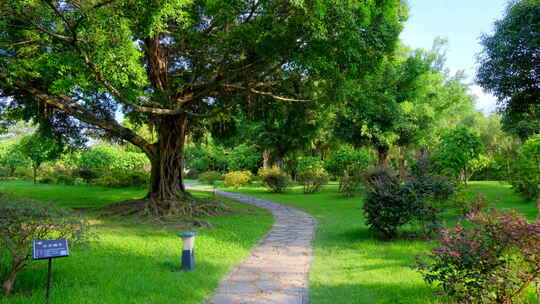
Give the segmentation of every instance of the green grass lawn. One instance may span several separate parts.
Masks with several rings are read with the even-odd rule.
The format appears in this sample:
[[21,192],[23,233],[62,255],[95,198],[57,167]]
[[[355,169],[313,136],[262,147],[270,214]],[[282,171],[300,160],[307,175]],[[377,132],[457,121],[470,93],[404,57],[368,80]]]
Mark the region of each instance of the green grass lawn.
[[[389,242],[377,240],[368,230],[364,222],[363,213],[361,209],[362,201],[360,197],[348,198],[336,193],[337,185],[333,184],[325,187],[321,193],[309,195],[302,194],[300,187],[296,187],[284,195],[267,193],[265,189],[256,185],[235,190],[226,189],[273,200],[297,207],[315,216],[319,223],[315,241],[314,240],[315,257],[310,274],[310,296],[313,304],[366,303],[410,304],[419,303],[445,303],[444,299],[432,295],[435,290],[426,284],[418,273],[409,267],[414,264],[414,256],[432,248],[433,244],[425,241],[398,240]],[[490,200],[501,199],[498,208],[514,208],[527,213],[530,218],[535,218],[536,212],[534,204],[524,202],[507,187],[497,182],[473,182],[470,186],[482,192]],[[536,303],[531,297],[530,303]]]
[[[99,241],[84,250],[73,250],[70,257],[55,260],[53,264],[53,285],[50,303],[199,303],[218,286],[219,280],[235,265],[248,254],[249,250],[271,227],[273,219],[270,213],[258,208],[227,200],[233,211],[229,214],[218,217],[201,219],[214,224],[211,228],[201,229],[196,241],[196,269],[191,272],[177,272],[180,263],[181,241],[177,235],[187,229],[164,229],[150,224],[136,224],[131,221],[105,220],[92,219],[94,231],[100,235]],[[141,197],[145,193],[145,189],[115,189],[95,187],[50,185],[34,185],[28,182],[12,181],[0,181],[0,191],[14,196],[29,197],[46,200],[52,200],[63,206],[74,207],[97,207],[124,200]],[[37,261],[34,268],[23,271],[17,279],[15,287],[15,294],[7,298],[0,298],[1,304],[28,303],[44,303],[46,276],[46,261]],[[197,196],[208,196],[208,193],[195,192]]]

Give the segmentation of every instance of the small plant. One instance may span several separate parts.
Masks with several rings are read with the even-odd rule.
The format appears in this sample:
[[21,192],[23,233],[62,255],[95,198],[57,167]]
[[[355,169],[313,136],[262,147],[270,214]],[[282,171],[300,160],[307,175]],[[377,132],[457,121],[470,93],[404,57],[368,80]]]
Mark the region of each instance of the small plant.
[[442,242],[430,254],[423,258],[419,257],[417,267],[426,282],[433,283],[442,288],[445,293],[461,303],[483,304],[488,303],[513,304],[518,302],[523,296],[529,286],[540,281],[540,221],[529,223],[525,217],[516,213],[505,214],[493,209],[488,212],[480,212],[467,217],[473,227],[467,228],[459,224],[452,229],[442,230],[441,234]]
[[461,188],[452,195],[449,198],[445,203],[451,208],[457,211],[457,213],[464,217],[481,212],[484,209],[488,206],[487,202],[484,196],[469,188]]
[[233,172],[227,173],[224,177],[224,183],[226,187],[232,187],[236,189],[250,182],[252,178],[252,173],[249,171],[235,171]]
[[323,185],[327,184],[329,180],[329,176],[323,166],[323,162],[321,160],[314,157],[303,157],[298,160],[298,163],[296,169],[298,182],[303,186],[303,190],[305,194],[309,194],[319,192]]
[[290,183],[290,180],[287,174],[277,167],[273,167],[265,170],[264,168],[259,169],[258,174],[264,186],[268,188],[270,192],[278,193],[282,193],[286,190]]
[[348,175],[340,177],[340,192],[344,194],[344,195],[348,197],[352,197],[361,192],[362,187],[363,177],[361,174],[354,174],[356,175],[348,176]]
[[208,171],[199,175],[199,176],[198,180],[203,183],[209,184],[211,185],[220,180],[223,178],[221,174],[222,173],[220,173],[216,171]]
[[88,240],[90,236],[87,222],[64,209],[61,209],[52,205],[48,205],[27,200],[15,200],[1,195],[0,214],[0,277],[3,283],[3,290],[5,294],[10,294],[12,290],[17,274],[26,267],[32,263],[31,256],[31,241],[36,240],[42,240],[51,238],[58,239],[67,238],[70,242],[70,246],[77,245]]

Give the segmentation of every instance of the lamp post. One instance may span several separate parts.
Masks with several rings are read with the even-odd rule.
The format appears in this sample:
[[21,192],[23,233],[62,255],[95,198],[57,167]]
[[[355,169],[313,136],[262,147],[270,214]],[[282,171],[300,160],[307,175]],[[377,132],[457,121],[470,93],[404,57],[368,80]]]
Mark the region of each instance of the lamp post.
[[192,270],[195,266],[194,245],[195,240],[195,236],[199,234],[198,232],[188,232],[179,235],[183,241],[183,248],[181,262],[181,270],[188,271]]

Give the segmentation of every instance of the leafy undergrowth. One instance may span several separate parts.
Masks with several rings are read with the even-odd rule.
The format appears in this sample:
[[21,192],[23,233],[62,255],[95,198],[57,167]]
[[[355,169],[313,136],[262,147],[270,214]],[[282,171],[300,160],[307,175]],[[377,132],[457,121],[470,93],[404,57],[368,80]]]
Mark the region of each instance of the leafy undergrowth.
[[[319,225],[314,243],[315,257],[310,274],[310,296],[312,304],[366,303],[391,304],[449,303],[444,298],[432,294],[436,290],[425,283],[417,272],[410,267],[416,264],[413,256],[424,253],[435,245],[426,241],[401,239],[389,242],[377,240],[366,227],[362,211],[362,197],[348,198],[336,193],[337,184],[333,183],[325,187],[320,193],[306,195],[302,193],[301,187],[297,186],[283,194],[268,193],[263,187],[256,185],[247,186],[238,190],[223,189],[229,191],[235,191],[288,204],[304,210],[317,218]],[[496,182],[473,182],[470,186],[482,192],[490,200],[502,199],[497,208],[514,208],[526,213],[529,218],[534,218],[536,214],[534,204],[524,202],[506,186]],[[538,303],[531,295],[530,303]],[[452,214],[448,214],[448,221],[453,221]]]
[[[194,229],[183,227],[180,218],[177,226],[172,220],[163,225],[156,225],[151,222],[136,223],[133,219],[123,220],[116,218],[92,218],[93,227],[99,235],[99,241],[88,248],[72,251],[70,257],[54,260],[53,265],[53,284],[50,303],[199,303],[218,286],[219,280],[235,265],[248,254],[249,250],[271,227],[273,219],[269,212],[264,210],[222,198],[231,208],[231,212],[223,216],[197,219],[212,224],[212,228],[196,229],[202,233],[196,238],[196,269],[191,272],[179,272],[181,249],[181,241],[177,234]],[[113,202],[140,197],[145,193],[144,189],[111,189],[95,187],[46,185],[36,185],[26,182],[11,182],[0,182],[0,192],[6,192],[13,196],[23,196],[56,201],[62,206],[77,207],[99,207]],[[7,298],[0,298],[1,304],[28,303],[44,303],[47,270],[46,261],[37,261],[34,267],[22,272],[15,285],[15,294]],[[206,197],[209,193],[193,192],[196,197]]]

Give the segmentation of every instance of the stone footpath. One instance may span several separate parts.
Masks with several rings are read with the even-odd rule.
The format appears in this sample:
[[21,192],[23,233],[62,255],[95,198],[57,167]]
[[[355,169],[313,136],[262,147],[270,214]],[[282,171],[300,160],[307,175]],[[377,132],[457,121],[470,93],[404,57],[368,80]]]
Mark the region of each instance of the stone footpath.
[[261,242],[252,248],[251,255],[234,268],[223,278],[217,291],[207,300],[207,304],[268,304],[273,303],[278,304],[305,304],[309,303],[308,284],[308,277],[309,269],[312,258],[312,249],[311,242],[313,238],[316,222],[313,217],[297,209],[274,202],[240,194],[217,191],[218,194],[271,211],[276,220],[273,227]]

